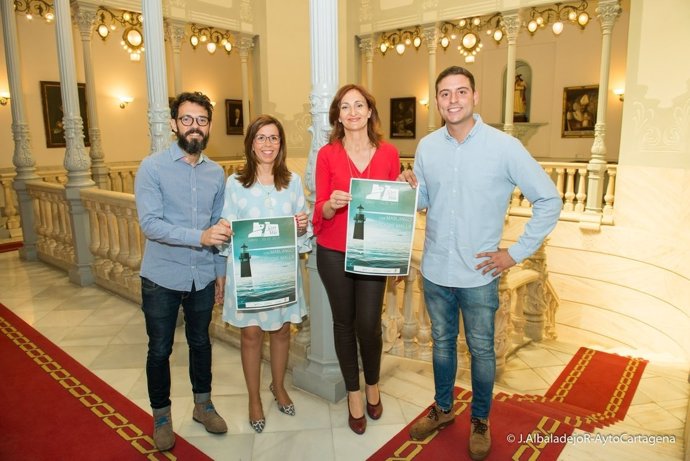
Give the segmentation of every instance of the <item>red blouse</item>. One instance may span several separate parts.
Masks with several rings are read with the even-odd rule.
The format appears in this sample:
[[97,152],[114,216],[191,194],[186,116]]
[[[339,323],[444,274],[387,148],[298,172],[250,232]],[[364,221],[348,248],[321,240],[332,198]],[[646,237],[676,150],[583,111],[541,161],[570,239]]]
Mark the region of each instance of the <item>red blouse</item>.
[[313,216],[313,226],[318,244],[330,249],[345,252],[348,209],[347,207],[339,208],[331,219],[323,219],[323,204],[330,199],[331,193],[335,190],[349,191],[351,178],[396,180],[400,173],[400,164],[399,155],[396,147],[391,144],[381,141],[365,170],[360,172],[350,160],[343,146],[338,140],[323,146],[319,151],[316,164],[316,201]]

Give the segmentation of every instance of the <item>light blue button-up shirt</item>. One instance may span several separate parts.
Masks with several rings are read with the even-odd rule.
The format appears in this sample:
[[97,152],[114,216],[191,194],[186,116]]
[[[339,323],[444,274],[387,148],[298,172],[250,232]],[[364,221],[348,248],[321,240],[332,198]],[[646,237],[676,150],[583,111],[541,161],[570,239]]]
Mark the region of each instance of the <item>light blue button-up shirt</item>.
[[505,216],[513,190],[517,186],[533,206],[533,215],[516,243],[509,247],[508,252],[517,264],[534,253],[557,223],[562,203],[553,182],[518,140],[484,123],[478,114],[474,114],[475,126],[461,143],[452,137],[445,126],[424,137],[418,144],[414,166],[419,188],[418,209],[427,209],[424,251],[421,270],[425,278],[438,285],[452,287],[474,287],[486,285],[494,278],[490,272],[484,275],[474,267],[487,258],[475,258],[476,254],[487,251],[496,251],[501,240]]
[[184,153],[175,142],[168,149],[146,157],[141,163],[135,179],[135,195],[140,225],[146,238],[145,250],[139,274],[166,288],[182,291],[190,291],[193,283],[196,289],[202,289],[219,276],[225,276],[226,258],[220,255],[215,247],[202,247],[201,242],[201,233],[219,220],[223,206],[225,180],[223,168],[202,154],[197,165],[191,165],[184,161]]

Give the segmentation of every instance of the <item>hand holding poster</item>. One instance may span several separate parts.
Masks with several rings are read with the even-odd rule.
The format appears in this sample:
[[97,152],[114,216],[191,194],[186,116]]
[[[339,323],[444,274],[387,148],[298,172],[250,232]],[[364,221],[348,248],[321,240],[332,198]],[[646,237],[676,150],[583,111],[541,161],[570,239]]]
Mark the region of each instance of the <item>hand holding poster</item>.
[[236,304],[238,310],[251,310],[272,308],[295,302],[297,295],[296,285],[297,281],[297,262],[295,218],[291,216],[277,217],[237,220],[232,221],[233,236],[232,243],[232,253],[234,273],[227,276],[234,276]]
[[345,263],[345,271],[373,275],[408,275],[416,217],[417,191],[404,182],[351,178],[350,190],[352,199],[349,205]]

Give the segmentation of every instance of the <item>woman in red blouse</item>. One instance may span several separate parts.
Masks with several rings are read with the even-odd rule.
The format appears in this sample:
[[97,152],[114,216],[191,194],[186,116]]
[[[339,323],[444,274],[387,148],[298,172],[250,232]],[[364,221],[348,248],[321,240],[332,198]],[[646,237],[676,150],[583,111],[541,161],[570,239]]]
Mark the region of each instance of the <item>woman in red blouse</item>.
[[385,276],[362,275],[345,272],[345,252],[348,212],[347,207],[352,198],[349,192],[351,178],[396,180],[400,171],[400,162],[397,148],[382,140],[379,117],[373,96],[360,86],[349,83],[338,90],[330,107],[329,120],[332,127],[329,142],[319,150],[316,166],[316,203],[313,217],[314,233],[317,237],[317,267],[329,298],[333,319],[335,349],[348,393],[349,426],[355,433],[362,434],[367,427],[359,381],[358,346],[361,354],[365,381],[366,411],[372,419],[379,419],[383,410],[378,386],[382,348],[381,316],[386,280]]

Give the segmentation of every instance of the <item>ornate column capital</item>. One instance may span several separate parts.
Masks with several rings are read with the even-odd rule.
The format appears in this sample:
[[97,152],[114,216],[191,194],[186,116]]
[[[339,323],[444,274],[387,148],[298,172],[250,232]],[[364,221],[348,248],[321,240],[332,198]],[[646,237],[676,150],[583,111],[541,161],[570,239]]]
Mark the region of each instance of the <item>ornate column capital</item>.
[[518,11],[515,11],[502,14],[502,23],[505,28],[507,37],[508,39],[508,43],[516,43],[517,38],[519,33],[521,24],[521,19]]
[[244,59],[247,59],[251,50],[253,49],[254,45],[254,37],[250,35],[240,34],[238,38],[236,46],[238,50],[239,56]]
[[166,36],[171,44],[172,51],[175,53],[180,53],[182,44],[186,37],[185,28],[185,23],[180,22],[175,20],[166,19],[164,20]]
[[359,38],[359,47],[362,51],[367,61],[370,62],[373,58],[374,48],[374,44],[373,35],[368,36]]
[[429,54],[433,54],[437,50],[438,44],[439,31],[437,25],[431,25],[425,26],[422,30],[422,36],[426,44]]
[[617,19],[621,11],[619,0],[599,0],[599,4],[596,9],[597,16],[600,22],[603,35],[604,34],[610,34]]
[[77,2],[73,2],[73,11],[72,16],[78,27],[82,41],[90,41],[93,30],[96,17],[97,8],[93,5]]

